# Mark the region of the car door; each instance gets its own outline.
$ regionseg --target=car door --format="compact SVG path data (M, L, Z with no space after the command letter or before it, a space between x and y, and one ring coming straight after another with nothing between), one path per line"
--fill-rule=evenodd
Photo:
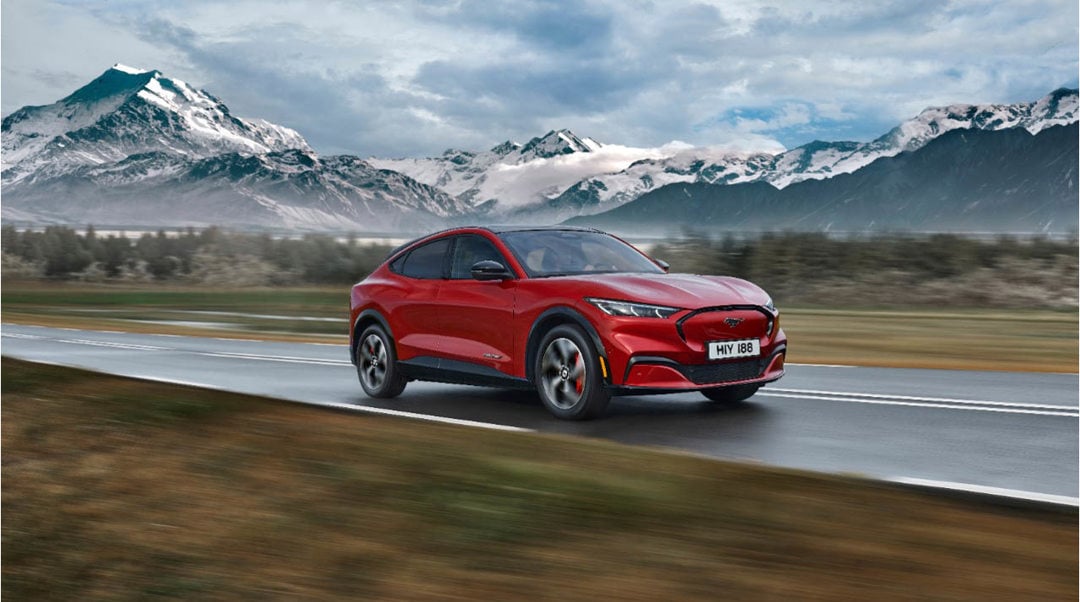
M490 240L480 235L469 234L454 237L450 252L450 277L442 283L438 293L440 312L439 322L440 338L440 355L446 358L494 369L506 374L512 373L515 292L516 279L480 281L472 278L470 269L477 261L494 260L505 266L510 264Z
M401 276L402 290L401 295L389 309L394 328L399 359L406 360L421 356L437 357L440 337L440 309L438 295L446 273L450 239L442 238L415 248L402 258L399 265L397 260L390 267Z

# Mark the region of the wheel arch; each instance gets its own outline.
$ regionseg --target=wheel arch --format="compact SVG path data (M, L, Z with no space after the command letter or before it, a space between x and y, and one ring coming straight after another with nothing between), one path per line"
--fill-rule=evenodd
M606 350L597 331L584 315L570 307L560 306L545 310L532 324L526 342L525 371L526 377L530 382L534 382L535 372L535 366L540 341L547 332L558 325L569 324L582 328L592 343L598 356L607 362Z
M392 342L396 340L387 320L378 310L369 308L359 313L352 327L349 347L350 361L355 365L357 361L356 352L357 342L362 331L371 325L376 324L383 328L390 338Z

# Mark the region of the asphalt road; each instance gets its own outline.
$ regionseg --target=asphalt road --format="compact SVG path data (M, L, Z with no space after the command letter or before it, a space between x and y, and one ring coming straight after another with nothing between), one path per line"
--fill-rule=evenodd
M414 382L396 400L372 400L362 393L345 346L267 342L74 330L3 324L0 351L6 356L86 368L110 373L184 383L319 404L437 420L601 438L629 444L672 448L706 456L885 479L950 484L969 489L992 488L1068 501L1078 495L1078 375L893 369L789 365L786 378L765 388L740 407L726 408L708 402L698 394L614 398L607 417L586 423L559 421L547 413L534 395L521 392Z

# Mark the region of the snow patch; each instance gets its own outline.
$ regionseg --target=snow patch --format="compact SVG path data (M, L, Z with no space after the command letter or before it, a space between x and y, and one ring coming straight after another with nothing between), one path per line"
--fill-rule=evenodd
M135 75L147 73L151 70L141 69L125 65L120 63L117 63L112 66L112 69L125 73Z

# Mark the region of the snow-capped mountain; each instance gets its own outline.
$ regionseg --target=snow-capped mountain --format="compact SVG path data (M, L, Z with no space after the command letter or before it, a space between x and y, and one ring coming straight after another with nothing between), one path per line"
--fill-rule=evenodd
M1075 122L1067 125L1051 125L1034 134L1021 127L998 129L954 129L931 139L918 149L882 158L854 172L821 179L808 179L779 189L763 181L731 184L684 183L665 186L603 213L570 219L568 223L642 235L666 236L686 230L739 232L790 229L817 231L850 231L1057 232L1075 231L1077 222L1078 126Z
M649 153L616 145L605 145L587 137L580 137L565 128L533 138L524 144L506 141L487 151L474 152L454 149L447 150L440 157L392 159L368 158L373 165L403 173L421 182L438 188L472 205L478 213L501 214L532 205L542 204L576 182L599 173L619 170Z
M6 219L144 225L213 224L324 228L400 229L405 223L423 229L469 209L466 204L403 175L375 167L355 156L318 157L297 131L261 120L249 120L232 115L227 106L213 95L157 72L116 65L82 88L52 105L20 108L3 120L2 158L3 212Z
M297 149L258 154L233 152L204 158L186 157L159 151L132 155L119 162L81 166L64 175L26 187L14 185L17 210L31 208L39 218L48 221L139 226L182 225L233 225L336 230L361 228L378 231L397 231L438 228L445 220L464 211L457 200L399 173L375 168L354 156L317 157L312 151ZM5 212L11 198L5 188Z
M262 153L296 148L310 150L305 140L296 131L261 120L247 120L232 115L226 105L205 91L195 89L181 80L165 77L158 71L141 70L117 64L93 81L52 105L27 107L17 110L3 120L3 170L6 181L16 181L31 174L46 175L54 170L80 164L101 164L121 160L133 154L160 151L186 156L205 156L226 152Z
M1027 103L980 105L961 104L929 108L875 140L866 143L816 141L776 155L731 153L695 148L681 151L671 156L641 161L617 173L601 174L574 184L550 203L561 217L590 214L611 209L637 198L646 192L669 184L684 183L732 184L763 181L779 188L810 179L824 179L858 170L881 158L919 149L930 141L950 131L961 129L998 130L1022 127L1033 135L1049 127L1077 122L1078 91L1074 89L1058 89L1041 99Z

